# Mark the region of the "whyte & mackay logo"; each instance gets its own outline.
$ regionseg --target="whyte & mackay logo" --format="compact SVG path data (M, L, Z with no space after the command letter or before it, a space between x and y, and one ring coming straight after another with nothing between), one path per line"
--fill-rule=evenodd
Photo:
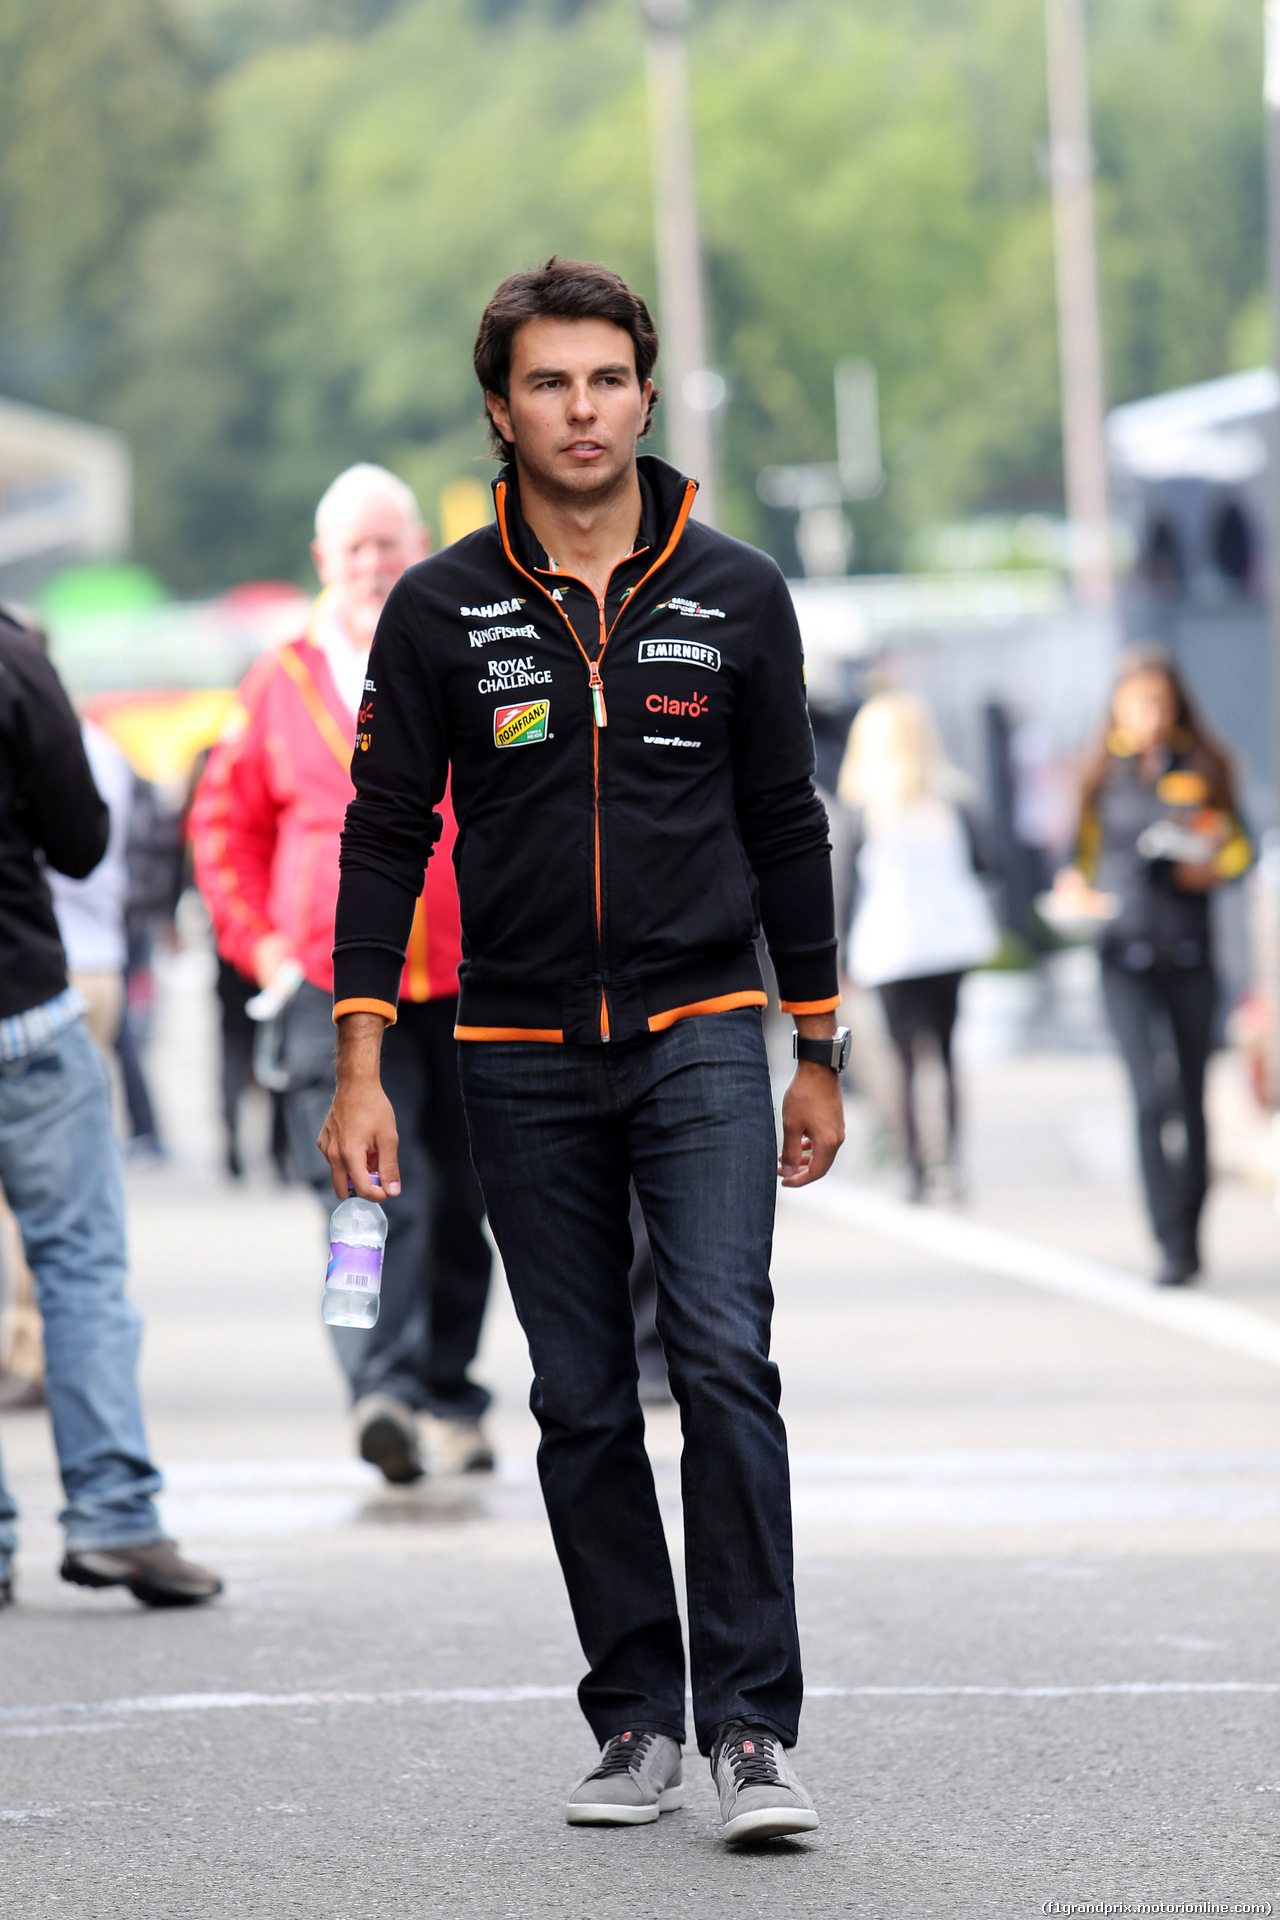
M549 700L539 700L522 704L497 707L494 713L494 742L496 747L503 748L546 741L550 704Z

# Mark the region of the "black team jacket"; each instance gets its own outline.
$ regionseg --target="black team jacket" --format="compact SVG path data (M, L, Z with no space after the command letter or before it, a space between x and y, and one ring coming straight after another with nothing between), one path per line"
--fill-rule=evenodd
M65 959L43 867L45 863L72 877L83 878L98 864L107 848L109 813L96 788L83 746L79 724L54 669L37 643L0 611L0 1019L22 1013L55 997L68 986Z
M408 570L389 597L376 633L351 767L356 793L345 818L335 939L335 1014L368 1009L394 1020L402 957L451 768L464 953L456 1031L459 1039L597 1043L663 1030L687 1015L765 1003L754 943L762 925L787 1011L825 1012L839 1004L827 817L815 791L799 629L783 577L767 555L689 519L696 487L659 459L638 460L643 513L635 549L613 572L602 604L585 584L557 570L522 517L513 467L494 483L496 522Z

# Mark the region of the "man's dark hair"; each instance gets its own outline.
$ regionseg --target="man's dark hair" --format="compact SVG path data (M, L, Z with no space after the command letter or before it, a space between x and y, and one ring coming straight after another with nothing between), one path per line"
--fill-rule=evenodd
M474 345L473 363L483 394L495 393L508 402L513 339L521 326L538 319L605 319L625 331L632 341L638 380L642 388L651 374L660 350L658 335L647 306L615 272L599 264L561 259L554 255L541 268L513 274L500 284L484 310ZM489 441L494 452L506 460L512 449L498 431L486 407ZM642 436L649 432L659 394L655 388Z

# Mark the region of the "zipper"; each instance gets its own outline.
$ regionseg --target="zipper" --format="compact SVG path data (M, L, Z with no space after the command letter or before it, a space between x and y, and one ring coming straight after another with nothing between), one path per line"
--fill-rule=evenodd
M508 560L515 570L537 587L560 614L588 668L593 717L594 889L598 949L603 967L602 910L602 871L600 838L599 735L608 723L600 665L606 646L626 610L638 600L641 589L675 549L684 530L697 490L697 482L689 480L673 531L661 552L624 600L611 626L605 627L605 596L598 595L575 575L559 575L574 580L593 594L598 608L601 646L595 662L588 656L567 613L552 591L516 560L508 538L505 511L507 484L500 480L495 489L495 501L500 537ZM607 998L602 986L600 1022L601 1041L610 1040Z

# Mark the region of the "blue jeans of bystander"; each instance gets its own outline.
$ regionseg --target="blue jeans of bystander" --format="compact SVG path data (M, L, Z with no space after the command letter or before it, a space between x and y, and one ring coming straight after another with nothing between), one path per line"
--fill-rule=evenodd
M127 1263L123 1188L105 1064L80 1020L25 1058L0 1064L0 1179L19 1224L45 1327L48 1400L66 1504L60 1516L69 1550L148 1544L166 1538L154 1501L162 1479L149 1457L136 1379L142 1319L125 1294ZM4 1577L16 1545L16 1506L0 1473L0 1577Z

